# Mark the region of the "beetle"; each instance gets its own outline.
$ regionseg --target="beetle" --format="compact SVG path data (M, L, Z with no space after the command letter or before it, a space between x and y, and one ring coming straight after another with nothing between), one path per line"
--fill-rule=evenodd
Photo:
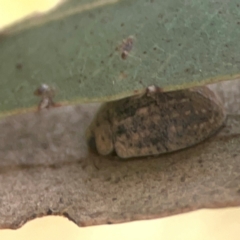
M121 158L141 157L155 155L172 152L192 146L206 139L215 133L224 123L226 116L223 105L219 99L207 86L197 87L187 89L168 92L162 92L160 88L153 86L149 86L144 94L130 97L106 103L101 107L86 133L87 141L90 149L97 151L101 155L108 155L114 152Z

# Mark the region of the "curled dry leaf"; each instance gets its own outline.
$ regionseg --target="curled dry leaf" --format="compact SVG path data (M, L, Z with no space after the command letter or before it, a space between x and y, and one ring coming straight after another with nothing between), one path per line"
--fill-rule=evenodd
M0 125L0 217L0 228L18 228L30 219L46 215L64 215L80 226L125 222L134 220L156 218L203 208L214 208L236 206L240 206L240 115L229 115L226 124L216 136L194 147L170 154L152 158L142 158L125 161L113 156L103 157L88 152L84 135L86 129L100 105L94 104L88 104L75 107L53 108L48 111L44 111L11 117L1 120ZM228 105L228 113L231 109L231 105Z

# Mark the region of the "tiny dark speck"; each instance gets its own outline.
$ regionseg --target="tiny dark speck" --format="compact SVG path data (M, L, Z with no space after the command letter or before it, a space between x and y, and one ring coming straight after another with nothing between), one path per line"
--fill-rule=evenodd
M189 72L189 71L188 67L186 70L185 68L185 72Z
M17 65L16 63L16 68L20 70L21 70L23 66L21 65L23 64L18 63Z
M112 201L116 201L118 199L116 198L112 198Z
M146 54L146 51L144 51L143 54Z

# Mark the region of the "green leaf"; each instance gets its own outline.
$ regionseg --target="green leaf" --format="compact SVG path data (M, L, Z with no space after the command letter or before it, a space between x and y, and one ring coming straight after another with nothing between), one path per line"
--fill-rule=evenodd
M142 92L147 86L155 84L167 91L240 77L240 57L239 53L240 45L240 6L238 0L226 1L196 1L192 0L182 1L173 0L165 1L137 0L98 0L84 0L80 1L72 0L65 3L55 10L41 17L30 19L4 31L0 40L0 71L1 75L0 86L0 112L4 114L36 106L39 100L32 94L40 84L45 83L58 89L56 100L63 103L82 102L107 101L128 96ZM133 43L125 47L121 44L131 36Z

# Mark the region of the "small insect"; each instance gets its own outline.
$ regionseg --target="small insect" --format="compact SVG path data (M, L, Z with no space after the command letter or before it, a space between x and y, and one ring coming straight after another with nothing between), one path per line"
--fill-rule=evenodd
M127 57L130 51L132 50L133 46L133 37L129 37L126 39L124 39L120 47L121 54L121 58L125 60Z
M214 93L208 87L197 87L189 89L167 92L162 92L160 88L151 85L144 94L106 103L102 106L87 131L86 136L90 148L96 151L101 155L107 155L114 152L121 158L127 158L148 156L171 152L189 147L202 141L214 134L223 124L225 120L225 112L222 104Z
M55 95L55 90L54 88L47 85L48 84L43 84L37 88L34 92L34 95L39 96L41 99L38 105L38 110L41 110L45 108L57 107L61 105L55 103L53 100L53 99Z

